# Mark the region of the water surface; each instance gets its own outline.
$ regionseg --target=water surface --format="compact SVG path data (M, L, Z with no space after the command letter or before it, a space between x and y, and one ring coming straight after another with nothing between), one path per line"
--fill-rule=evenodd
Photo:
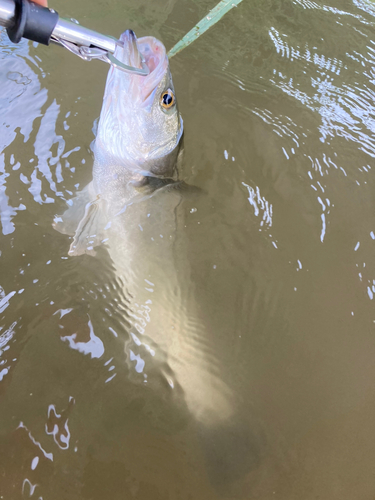
M185 155L179 178L201 189L200 194L182 196L173 230L163 228L173 240L179 286L162 277L155 283L140 281L152 294L163 288L173 318L182 318L184 305L194 303L194 312L175 336L162 329L160 338L142 337L142 328L158 314L130 310L125 276L117 275L104 245L93 256L68 257L70 238L55 231L51 224L92 177L92 143L103 94L107 69L105 63L81 61L59 47L36 46L25 41L13 47L2 30L0 44L0 221L0 496L5 499L124 499L151 500L280 499L373 500L375 493L375 404L374 391L375 361L375 218L374 211L375 103L375 8L373 3L359 0L326 3L306 0L244 1L215 26L170 62L185 131ZM179 0L79 2L57 0L50 5L62 15L77 18L84 26L116 36L129 27L139 36L154 35L170 49L216 2ZM200 420L190 408L185 384L210 397L208 379L232 406L227 416L219 404L211 416ZM170 358L180 351L182 382ZM130 330L135 323L140 329L137 337ZM162 213L162 205L155 205L153 214Z

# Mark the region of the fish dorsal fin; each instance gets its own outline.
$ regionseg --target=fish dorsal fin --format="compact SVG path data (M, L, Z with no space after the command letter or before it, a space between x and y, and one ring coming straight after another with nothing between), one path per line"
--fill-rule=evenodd
M68 234L74 237L68 253L72 256L77 256L86 253L90 255L95 255L94 248L100 244L105 237L104 231L107 220L104 200L94 193L91 183L72 200L72 204L62 216L56 217L53 226L56 230L63 234Z

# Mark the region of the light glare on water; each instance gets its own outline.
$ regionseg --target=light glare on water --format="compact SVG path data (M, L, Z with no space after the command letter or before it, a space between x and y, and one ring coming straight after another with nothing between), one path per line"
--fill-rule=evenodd
M375 155L375 11L372 2L354 0L328 3L299 0L243 2L170 62L185 132L185 152L179 178L201 190L182 192L178 203L155 196L147 202L147 215L132 231L149 244L139 249L138 262L120 274L109 256L107 242L95 248L95 255L68 256L71 239L51 227L92 178L92 143L102 103L107 67L99 62L85 63L61 48L36 46L25 41L13 47L1 30L0 214L0 445L0 495L5 499L203 499L373 499L374 491L375 435L374 431L375 275L374 159ZM154 35L169 49L215 5L209 2L112 1L105 3L51 2L61 16L73 16L87 27L116 36L130 27L140 36ZM134 282L145 300L134 303Z

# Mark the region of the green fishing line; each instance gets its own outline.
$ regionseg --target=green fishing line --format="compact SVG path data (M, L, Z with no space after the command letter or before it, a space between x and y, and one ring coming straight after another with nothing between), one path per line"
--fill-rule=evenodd
M168 53L168 57L171 58L182 50L189 45L201 35L217 22L232 8L237 6L242 0L221 0L202 20L197 23L195 27L186 34Z

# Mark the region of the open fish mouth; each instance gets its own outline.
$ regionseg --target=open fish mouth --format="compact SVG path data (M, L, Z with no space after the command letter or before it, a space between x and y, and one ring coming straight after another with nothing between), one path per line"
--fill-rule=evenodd
M165 47L160 41L153 37L149 36L138 39L132 30L126 30L120 37L114 56L122 63L137 68L142 68L142 63L146 65L149 70L149 74L147 76L119 74L119 71L115 71L113 76L117 79L121 79L126 86L126 79L129 86L128 90L138 94L141 100L145 101L156 88L164 76L168 68L168 59Z
M121 35L117 44L116 53L118 59L123 63L136 68L140 68L143 66L141 64L143 59L139 51L137 43L137 38L133 30L127 30Z

